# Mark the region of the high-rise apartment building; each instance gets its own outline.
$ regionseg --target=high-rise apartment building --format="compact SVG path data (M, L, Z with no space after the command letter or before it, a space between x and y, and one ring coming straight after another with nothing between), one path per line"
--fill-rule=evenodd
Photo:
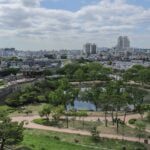
M91 45L91 54L96 54L97 52L97 47L95 43Z
M130 41L128 37L126 36L120 36L118 39L117 50L128 50L130 47Z
M87 55L88 56L91 54L96 54L97 52L97 47L95 43L86 43L83 48L83 53Z
M90 55L91 51L91 43L86 43L83 48L83 52L87 55Z

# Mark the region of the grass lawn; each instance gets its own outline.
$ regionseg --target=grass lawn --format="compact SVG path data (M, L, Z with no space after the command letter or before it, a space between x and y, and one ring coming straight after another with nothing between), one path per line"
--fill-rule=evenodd
M26 106L22 108L18 108L15 112L11 113L10 116L15 116L22 115L26 114L24 112L27 110L31 110L32 112L32 114L39 114L39 111L42 110L42 109L45 104L44 103L42 104L34 104L26 105Z
M129 120L129 124L130 124L135 126L136 121L143 121L146 126L146 129L150 130L150 121L149 121L145 118L142 120L140 119L136 120L138 119L133 119Z
M115 134L113 135L117 134L116 124L114 127L112 124L112 122L108 122L108 127L105 127L104 122L96 122L84 121L84 123L81 117L81 120L70 120L68 124L69 128L73 129L90 131L94 128L92 127L97 127L98 131L100 131L100 133L107 134ZM52 121L48 122L46 119L40 118L38 119L33 120L34 123L35 121L35 123L47 126L51 126L63 128L67 128L67 123L66 121L62 119L56 124L56 123ZM132 137L136 137L136 130L132 128L125 125L124 127L121 125L119 125L119 130L118 135L122 135ZM148 133L145 132L145 136L148 136Z
M145 122L146 128L146 129L150 130L150 123L145 117L143 120L144 124Z
M140 150L145 150L144 145L137 143L129 142L114 140L102 139L98 142L96 143L92 141L91 137L71 134L60 133L48 131L34 130L25 130L24 133L24 139L22 143L21 144L22 146L26 146L30 148L32 149L30 150L96 150L94 149L100 150L104 150L102 149L109 150L121 150L123 146L126 146L127 150L133 150L136 148L143 148ZM76 140L74 139L78 140L78 143L74 141Z
M5 112L12 113L16 110L15 109L6 105L0 105L0 111Z

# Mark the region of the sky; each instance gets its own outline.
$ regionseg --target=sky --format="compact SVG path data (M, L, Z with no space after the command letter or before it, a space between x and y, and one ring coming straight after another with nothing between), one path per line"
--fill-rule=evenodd
M82 49L83 45L87 42L91 42L95 43L100 47L112 47L116 45L118 36L122 35L129 36L131 43L131 47L150 48L150 0L0 0L0 48L9 47L14 47L21 50L38 50L45 49L49 50L56 49Z

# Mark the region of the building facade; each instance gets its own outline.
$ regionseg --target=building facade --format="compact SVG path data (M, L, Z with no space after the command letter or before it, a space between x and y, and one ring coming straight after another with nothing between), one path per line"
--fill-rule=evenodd
M83 53L87 55L88 56L92 54L96 54L97 52L97 45L94 43L86 43L83 48Z

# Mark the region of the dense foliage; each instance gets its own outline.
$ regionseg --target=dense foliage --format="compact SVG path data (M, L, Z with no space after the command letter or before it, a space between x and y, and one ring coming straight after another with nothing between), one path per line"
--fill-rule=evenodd
M146 84L150 83L150 69L149 67L145 67L138 65L136 65L126 71L123 75L124 80L127 81L133 80L134 81L144 83L148 83Z
M19 69L13 68L9 68L7 69L1 70L0 73L1 78L2 77L7 76L12 74L15 75L21 70Z
M78 81L82 82L80 81L93 80L109 80L108 74L109 75L111 73L111 69L110 68L106 68L99 63L95 62L91 62L93 63L75 63L66 65L62 68L57 70L57 73L60 74L64 75L70 80L74 81Z
M16 107L28 104L38 103L42 103L44 102L52 104L53 106L64 105L65 107L66 108L68 104L72 104L74 100L74 99L78 94L78 89L74 89L70 84L67 79L54 80L50 80L46 79L35 83L36 84L27 87L19 92L13 94L8 97L5 102L10 106Z
M23 140L23 122L21 123L16 122L12 122L10 118L6 116L6 113L4 112L0 112L0 150L4 150L7 144L9 147L9 145L13 145L19 143Z

